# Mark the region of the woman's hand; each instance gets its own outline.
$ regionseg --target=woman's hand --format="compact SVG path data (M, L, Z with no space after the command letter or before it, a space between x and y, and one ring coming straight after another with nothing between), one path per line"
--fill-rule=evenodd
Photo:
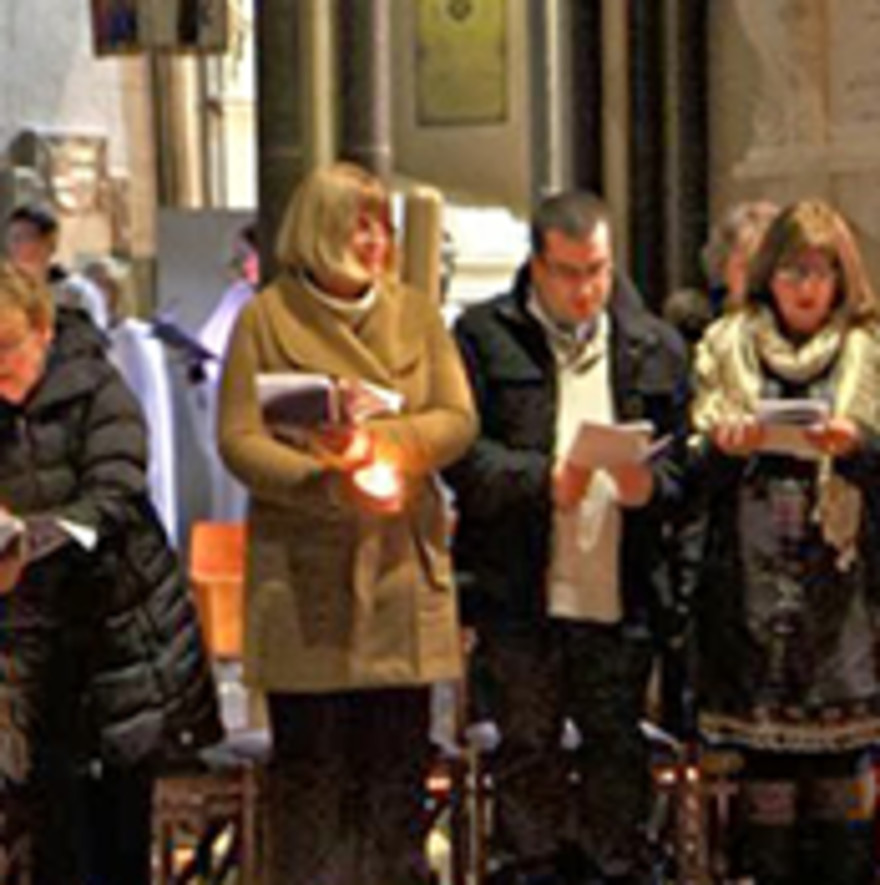
M765 430L754 417L745 417L740 419L721 422L711 430L710 435L714 445L727 455L739 457L747 457L758 451L764 440Z
M823 454L833 457L847 456L852 454L861 444L861 434L856 424L851 419L840 416L836 416L806 429L804 434L809 443Z
M374 456L374 447L369 435L366 431L347 425L342 426L329 426L309 432L308 445L310 453L324 464L326 468L343 472L352 472L370 463Z

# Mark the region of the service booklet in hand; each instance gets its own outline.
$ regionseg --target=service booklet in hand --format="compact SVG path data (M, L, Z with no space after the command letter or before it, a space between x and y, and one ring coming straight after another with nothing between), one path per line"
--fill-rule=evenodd
M362 380L337 380L323 374L300 372L282 372L278 373L260 373L257 377L257 391L264 418L269 426L277 430L311 428L320 426L359 423L382 414L395 414L401 411L404 397L396 391Z
M568 452L568 460L575 465L593 469L615 467L630 464L642 463L650 458L652 453L651 441L655 430L653 423L649 421L638 421L612 424L583 420Z
M312 427L342 423L341 402L336 384L328 375L300 372L279 373L260 373L257 377L257 393L265 421L272 427Z
M821 454L807 440L804 434L805 429L824 422L829 418L830 413L829 404L825 400L802 399L765 399L758 402L755 416L764 429L764 437L760 450L764 452L790 455L804 459L816 459Z

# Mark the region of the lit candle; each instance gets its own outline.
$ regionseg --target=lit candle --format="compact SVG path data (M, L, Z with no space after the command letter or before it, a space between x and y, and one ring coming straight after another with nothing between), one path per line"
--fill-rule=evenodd
M374 506L383 511L395 511L399 509L402 502L403 484L402 477L398 468L392 463L382 460L377 460L354 471L352 475L352 481L356 490Z

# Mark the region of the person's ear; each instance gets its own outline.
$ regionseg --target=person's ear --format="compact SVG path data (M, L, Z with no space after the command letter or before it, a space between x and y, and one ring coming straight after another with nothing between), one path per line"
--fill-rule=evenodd
M50 319L39 319L33 323L33 329L39 340L44 346L48 347L51 343L54 337L54 326Z

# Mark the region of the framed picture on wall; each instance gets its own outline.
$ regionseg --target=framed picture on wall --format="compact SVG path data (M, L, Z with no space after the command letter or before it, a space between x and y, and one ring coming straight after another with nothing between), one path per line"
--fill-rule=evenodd
M416 115L418 124L427 126L500 124L506 121L508 114L508 85L507 78L508 56L507 0L418 0L416 47Z

